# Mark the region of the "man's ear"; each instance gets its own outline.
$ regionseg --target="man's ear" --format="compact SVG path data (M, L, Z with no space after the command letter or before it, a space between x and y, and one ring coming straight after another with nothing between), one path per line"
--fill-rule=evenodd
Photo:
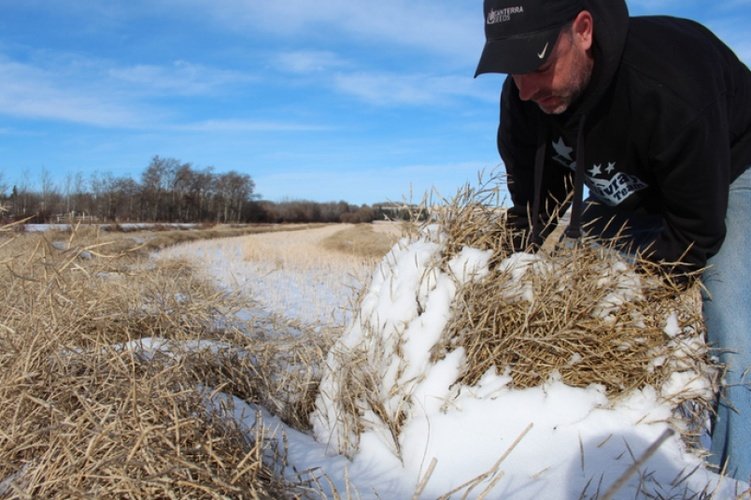
M577 15L572 24L572 33L575 43L583 50L587 51L592 47L594 34L594 21L590 11L584 10Z

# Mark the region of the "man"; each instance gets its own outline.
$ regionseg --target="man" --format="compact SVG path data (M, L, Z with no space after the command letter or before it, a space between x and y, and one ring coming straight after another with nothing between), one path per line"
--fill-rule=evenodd
M709 338L728 370L712 436L711 462L739 480L751 479L751 375L745 371L751 367L751 105L751 73L725 45L703 26L688 20L665 17L629 17L624 0L484 0L486 43L475 75L491 72L508 74L502 89L498 147L507 171L513 206L509 211L509 223L515 227L519 245L538 245L549 232L574 196L567 236L578 237L582 230L607 237L626 220L630 227L624 234L652 260L664 264L679 281L706 268L702 278L709 293L703 307ZM585 206L581 198L585 183L594 202ZM618 223L605 225L613 216Z

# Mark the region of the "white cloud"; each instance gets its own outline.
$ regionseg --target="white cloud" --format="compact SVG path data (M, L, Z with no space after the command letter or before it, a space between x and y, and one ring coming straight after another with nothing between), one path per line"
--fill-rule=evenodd
M382 0L378 2L366 2L362 0L321 0L314 2L306 0L266 1L250 0L161 0L161 2L185 12L186 8L195 15L211 17L223 26L239 31L260 31L274 34L298 41L314 39L322 33L344 36L374 45L405 46L440 55L457 57L463 60L470 54L479 56L483 38L481 3L469 3L444 0Z
M437 76L420 74L384 73L362 73L341 74L334 76L334 85L339 90L375 105L445 105L454 102L456 98L464 98L468 97L495 102L497 95L489 95L484 92L484 87L480 85L468 75L464 77L456 76Z
M200 95L210 94L225 86L250 82L257 79L253 77L236 71L230 71L193 64L183 61L176 61L171 64L159 66L155 65L141 65L122 67L113 67L108 72L108 76L119 82L139 85L134 90L157 94Z
M240 72L230 71L179 61L165 65L118 65L110 61L45 52L28 57L30 62L19 62L0 55L0 113L25 118L58 120L97 126L136 128L148 128L167 119L170 111L157 104L149 104L149 99L162 97L213 95L229 86L253 82L255 78Z
M102 126L134 126L142 121L143 111L129 103L118 102L96 92L88 85L79 86L68 82L64 73L19 63L0 57L0 113L19 117L51 119Z
M289 122L270 121L238 120L208 120L206 121L171 127L172 130L186 131L191 132L214 133L228 132L233 133L264 132L318 132L331 130L331 127L312 124Z
M275 56L274 63L280 70L295 73L304 74L321 72L349 65L348 63L333 52L329 51L305 50L301 51L283 52Z

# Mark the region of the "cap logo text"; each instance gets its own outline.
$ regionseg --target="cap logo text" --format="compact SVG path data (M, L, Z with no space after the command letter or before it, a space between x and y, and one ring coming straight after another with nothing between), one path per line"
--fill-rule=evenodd
M520 14L524 13L524 8L521 6L516 6L514 7L509 7L490 11L487 17L487 24L490 25L502 23L507 22L511 20L512 15L516 14Z

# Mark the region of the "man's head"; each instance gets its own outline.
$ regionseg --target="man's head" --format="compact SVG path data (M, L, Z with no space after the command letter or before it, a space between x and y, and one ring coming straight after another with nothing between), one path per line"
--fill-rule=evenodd
M490 72L507 73L511 75L518 89L521 100L532 100L547 114L559 114L569 108L585 90L590 80L594 62L591 50L594 38L594 22L590 11L584 10L581 0L484 0L486 43L475 75Z

